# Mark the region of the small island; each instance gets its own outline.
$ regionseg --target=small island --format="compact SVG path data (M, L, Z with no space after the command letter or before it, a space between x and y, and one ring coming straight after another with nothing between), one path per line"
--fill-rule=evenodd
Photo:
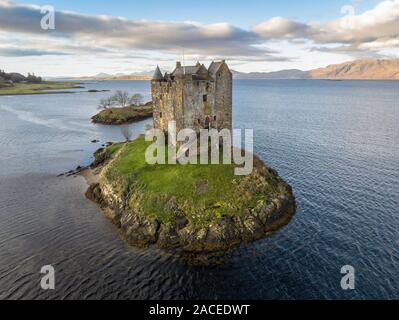
M91 118L93 123L110 125L116 125L127 124L143 120L152 117L153 111L152 105L153 104L149 103L144 105L138 106L131 106L120 108L116 108L118 107L104 109Z
M127 139L125 143L112 144L98 150L94 155L95 159L91 167L82 172L90 186L85 195L100 205L111 220L119 227L124 238L132 245L142 247L153 245L178 255L190 263L205 265L223 263L229 250L243 243L264 238L288 223L296 212L296 203L291 187L272 169L266 166L257 156L249 154L249 159L253 160L253 165L246 176L236 175L234 161L203 164L164 164L160 161L150 165L146 160L146 151L152 143L145 140L143 135L131 142L128 127L121 131ZM169 149L177 146L170 134L188 129L198 135L205 130L227 131L231 138L232 126L232 74L224 60L219 62L212 62L208 69L198 62L195 66L184 66L178 61L174 72L163 74L157 66L151 83L153 128L164 134L166 144L157 156L168 159ZM143 97L139 93L130 97L127 92L117 91L113 96L100 102L100 107L104 109L95 119L102 115L102 121L119 124L128 121L125 113L137 111ZM219 160L224 159L223 148L232 148L230 144L219 143ZM194 154L188 152L199 159L205 154L201 151ZM230 150L243 155L247 151L234 149ZM110 108L114 104L123 108ZM169 130L169 124L177 127Z
M150 165L145 162L145 150L150 144L142 136L134 141L114 144L98 150L95 154L95 160L90 168L82 172L90 184L86 196L100 205L108 217L119 227L124 238L132 245L140 247L156 245L160 248L177 253L186 260L195 264L213 264L226 254L228 250L245 242L250 242L264 238L288 223L295 213L296 206L291 187L279 177L276 171L267 167L258 157L254 156L254 170L249 176L234 176L234 165Z
M116 93L108 98L102 99L99 104L99 109L103 109L91 118L92 122L97 124L116 125L128 124L150 118L153 116L153 107L152 102L143 103L143 96L137 93L130 96L127 92L117 91Z

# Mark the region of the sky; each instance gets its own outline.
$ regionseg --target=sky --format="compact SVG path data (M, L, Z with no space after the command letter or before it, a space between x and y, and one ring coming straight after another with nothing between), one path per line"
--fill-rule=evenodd
M184 60L189 65L199 60L207 64L214 60L226 59L233 70L244 72L264 72L291 69L307 70L361 58L399 58L399 0L337 0L333 1L287 0L272 1L258 0L207 0L195 1L165 0L127 1L116 0L110 1L40 0L0 0L0 68L10 72L19 72L25 74L29 72L44 76L80 76L101 73L122 73L127 74L152 70L158 65L165 71L172 70L176 60ZM43 22L48 25L48 4L54 9L54 29L42 29Z

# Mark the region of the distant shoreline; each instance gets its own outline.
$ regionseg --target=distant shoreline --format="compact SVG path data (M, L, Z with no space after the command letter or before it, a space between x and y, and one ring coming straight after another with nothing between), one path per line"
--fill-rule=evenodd
M42 83L37 84L25 83L17 83L12 86L0 87L0 96L6 96L29 95L35 95L58 94L72 94L78 92L76 91L64 91L67 89L85 89L82 82L77 82L73 81L67 82L47 81ZM86 91L79 91L80 92L96 93L101 92L106 92L111 91L106 89L90 89Z
M304 79L296 78L281 78L277 79L259 78L233 78L233 80L237 80L242 81L242 80L249 81L254 81L258 80L267 81L278 81L282 80L286 81L288 80L303 81L388 81L395 82L399 81L399 79L337 79L319 78L321 79L313 78Z
M345 79L340 79L318 78L273 78L275 79L267 78L234 78L233 76L233 80L265 80L269 81L284 80L301 80L310 81L314 80L318 81L322 80L323 81L393 81L391 82L399 81L399 79L356 79L358 78L349 79L343 78ZM104 81L151 81L151 79L85 79L80 81L99 81L97 82ZM69 80L72 81L74 80Z
M64 91L67 89L84 89L85 87L81 85L83 84L81 79L79 83L77 80L68 80L72 83L68 85L63 85L58 81L46 81L46 85L42 88L38 87L32 88L19 88L17 85L15 88L11 87L3 88L0 87L0 96L16 96L37 95L60 94L70 94L77 93L74 91ZM397 82L399 79L330 79L326 78L322 79L308 78L309 79L282 78L278 79L258 78L233 78L233 81L302 81L329 81L333 82L350 81L361 81L365 82L370 81L376 81ZM86 81L96 81L100 82L105 81L149 81L151 80L128 79L113 79L91 80L87 79ZM87 92L95 93L96 92L111 91L109 90L87 90ZM47 87L50 85L50 86L56 86L52 88ZM28 86L30 84L23 84Z
M58 80L46 80L49 81L81 81L79 82L86 81L150 81L151 79L151 77L145 77L147 78L128 79L109 78L100 78L102 79L96 78L73 78L67 79L66 77L65 79L59 78L62 80L56 79Z
M69 91L60 91L46 92L28 93L14 93L4 94L0 92L0 96L18 96L35 95L43 95L54 94L52 95L59 94L72 94L75 92Z
M40 83L16 83L12 85L6 85L0 87L0 96L25 95L49 94L53 94L74 93L71 91L64 91L70 89L83 89L82 83L72 82L66 82L48 81Z

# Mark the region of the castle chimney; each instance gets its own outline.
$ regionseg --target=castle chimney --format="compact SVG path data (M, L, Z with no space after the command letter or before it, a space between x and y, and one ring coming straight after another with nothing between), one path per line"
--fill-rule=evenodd
M176 64L176 68L181 68L182 66L180 61L177 61Z

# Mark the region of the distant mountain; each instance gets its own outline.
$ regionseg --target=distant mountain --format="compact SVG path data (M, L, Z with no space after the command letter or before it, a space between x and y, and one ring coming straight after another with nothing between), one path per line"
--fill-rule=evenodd
M96 79L99 80L150 80L152 79L152 75L116 75L111 77Z
M118 73L113 75L105 73L100 73L96 75L92 76L75 78L77 80L148 80L152 79L153 71L147 71L145 72L139 72L128 74Z
M97 78L102 78L111 77L112 75L105 73L100 73L92 77Z
M244 73L232 70L233 76L236 79L304 79L309 78L307 72L295 69L290 70L285 70L274 72L265 73L261 72ZM147 72L136 73L128 74L116 74L112 75L104 73L101 73L93 76L76 78L74 79L79 80L151 80L154 71L149 71Z
M387 60L364 59L362 60L357 60L340 64L332 65L325 68L321 68L309 71L308 73L311 78L322 79L332 79L337 80L341 79L373 80L399 80L399 59Z
M306 71L302 71L297 69L287 69L289 70L284 70L272 72L258 72L244 73L236 71L232 71L234 79L305 79L309 78L308 74Z
M233 71L233 77L236 79L317 79L340 80L399 80L399 59L388 60L374 59L361 59L340 64L330 65L324 68L320 68L308 71L303 71L295 69L285 70L273 72L260 72L244 73Z
M362 59L339 64L330 65L324 68L320 68L308 71L304 71L296 69L291 69L272 72L257 72L245 73L233 70L232 71L234 79L286 79L316 79L339 80L399 80L399 59L386 60L374 59ZM70 80L151 80L154 71L147 71L128 74L119 73L113 75L105 73L102 73L92 76L73 78L66 78ZM59 80L63 78L52 78Z
M46 80L59 81L68 81L66 80L74 81L78 81L99 80L97 81L104 80L151 80L153 73L153 71L149 71L145 72L138 72L129 74L117 73L118 74L99 73L95 75L91 76L73 77L46 77Z

